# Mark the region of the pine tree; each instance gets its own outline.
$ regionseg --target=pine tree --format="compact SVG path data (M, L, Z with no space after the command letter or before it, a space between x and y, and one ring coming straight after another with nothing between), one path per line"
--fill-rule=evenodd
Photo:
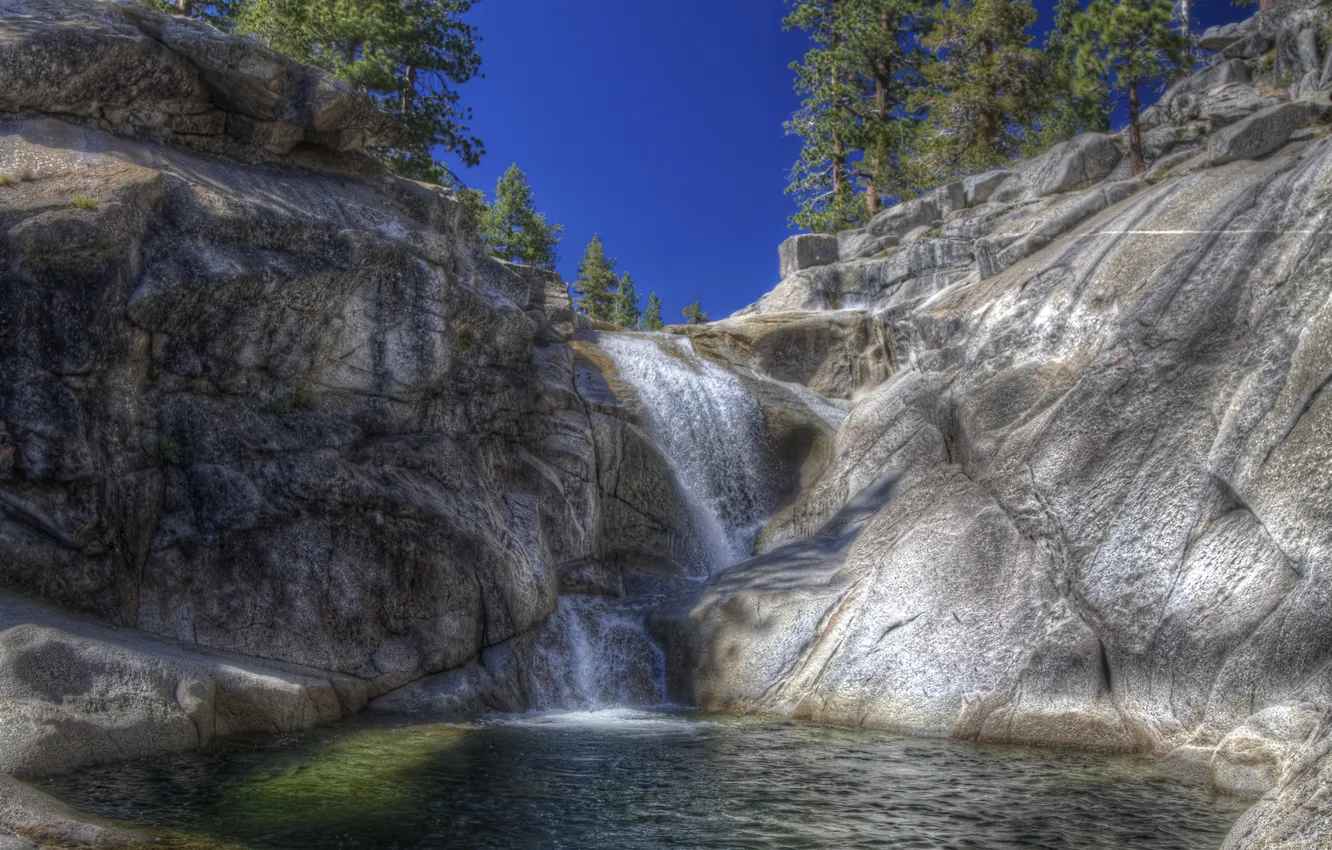
M1035 130L1025 152L1033 155L1055 144L1085 132L1104 132L1109 130L1108 93L1103 83L1096 77L1087 78L1079 72L1076 62L1078 42L1075 30L1075 20L1081 10L1079 0L1058 0L1054 10L1055 22L1046 39L1042 75L1050 94L1048 104L1037 118Z
M625 328L638 329L640 320L639 297L636 292L631 276L626 272L620 276L616 298L615 323Z
M925 57L919 46L919 37L930 25L930 6L923 0L839 0L838 28L862 80L863 95L856 108L858 128L854 141L864 154L855 170L863 179L868 216L880 211L884 199L910 195L926 176L919 171L917 136L922 116L911 100L922 84L922 69Z
M785 192L798 200L801 209L791 218L792 225L820 232L834 232L856 226L866 220L865 207L858 204L850 170L850 138L858 131L854 107L864 94L851 54L834 22L839 0L800 0L783 22L784 28L807 30L816 46L800 61L789 66L796 73L795 90L802 98L801 108L785 125L788 134L801 136L804 141L800 157L791 172L791 181Z
M928 106L929 116L936 133L932 146L935 169L942 175L978 171L993 167L1020 154L1025 133L1049 94L1041 77L1042 56L1030 46L1032 38L1026 31L1036 22L1036 11L1028 0L951 0L925 41L934 53L924 72L931 91L917 102Z
M179 0L183 9L220 27L255 36L260 41L304 63L319 66L345 81L364 88L378 105L399 118L408 130L403 146L380 152L385 162L401 174L426 181L449 182L449 171L432 153L437 148L456 155L467 166L477 165L485 150L482 142L470 133L471 110L461 106L457 88L478 74L481 61L476 49L478 38L473 28L462 19L476 0L226 0L207 3Z
M1187 37L1168 28L1175 12L1171 0L1094 0L1085 11L1076 16L1074 25L1078 42L1077 65L1083 79L1102 81L1112 89L1127 93L1129 118L1128 136L1133 172L1139 175L1147 171L1142 149L1140 121L1140 88L1142 84L1182 67L1188 48Z
M701 302L696 301L683 309L682 313L688 324L705 324L709 321L707 313L703 312L701 308Z
M485 206L481 214L479 225L480 236L492 255L538 268L554 270L557 259L557 250L563 225L549 223L544 214L535 211L533 197L525 175L514 163L497 182L494 203Z
M928 0L796 0L795 7L783 22L787 29L807 30L816 46L791 68L796 72L796 92L802 96L802 107L786 125L787 132L804 138L801 156L793 170L787 193L796 196L802 207L792 219L792 225L827 233L858 225L880 209L884 199L913 196L924 175L919 171L916 138L921 116L910 100L921 81L920 70L923 58L916 35L927 25ZM859 208L857 197L863 190L864 206Z
M574 285L574 290L579 300L579 307L588 317L599 321L614 322L617 303L616 292L617 282L614 272L615 260L607 258L600 236L596 234L587 247L579 267L579 276Z
M643 313L642 324L643 329L650 331L660 331L665 325L661 315L661 301L655 292L651 292L649 297L646 311Z

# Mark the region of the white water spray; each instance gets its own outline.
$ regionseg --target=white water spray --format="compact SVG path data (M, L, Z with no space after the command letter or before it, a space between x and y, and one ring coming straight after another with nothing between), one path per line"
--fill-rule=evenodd
M625 706L655 706L665 702L665 661L660 649L645 630L644 621L647 605L640 601L605 597L562 596L556 612L547 620L539 639L530 675L534 709L595 709Z
M600 335L599 346L613 358L620 376L633 387L646 408L647 427L654 440L666 456L689 503L694 532L700 543L700 563L691 565L696 575L705 575L750 557L757 533L772 511L772 474L776 462L759 405L737 376L697 355L687 338L656 334L607 334Z

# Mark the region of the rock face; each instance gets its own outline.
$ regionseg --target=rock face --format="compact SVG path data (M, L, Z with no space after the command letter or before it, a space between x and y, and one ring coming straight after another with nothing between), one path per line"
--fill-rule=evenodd
M31 777L101 761L205 744L235 730L285 731L335 719L415 680L440 709L526 708L529 682L492 672L523 669L561 595L660 592L693 568L701 522L674 468L650 434L643 402L574 308L559 276L486 257L462 208L446 190L392 177L353 148L390 142L398 128L355 91L256 45L128 2L0 0L0 617L0 773ZM770 510L784 508L830 459L831 427L806 404L837 410L805 387L789 387L713 351L756 412L754 441L766 451ZM834 386L862 380L864 319L815 335L804 363ZM27 828L22 811L0 811L0 836ZM401 693L380 708L409 703Z
M65 614L7 593L0 593L0 773L35 778L95 763L206 745L220 736L241 731L288 732L337 719L360 710L374 691L362 680L274 662L266 662L150 637L133 630L115 629Z
M764 713L981 740L1151 753L1188 766L1227 792L1253 797L1277 787L1237 828L1232 847L1319 846L1327 839L1327 718L1332 705L1327 573L1332 564L1332 491L1314 471L1331 463L1332 253L1326 239L1332 195L1332 144L1321 99L1282 104L1279 94L1260 94L1253 108L1229 118L1181 104L1198 91L1214 106L1239 87L1268 86L1245 64L1216 65L1202 82L1179 85L1150 146L1146 179L1127 179L1116 138L1085 137L985 181L985 192L945 190L881 213L866 229L842 235L839 263L793 273L762 300L709 332L735 358L760 363L759 346L732 339L760 318L785 326L813 325L851 314L882 322L889 377L858 389L826 470L784 514L785 543L726 571L656 612L653 625L667 647L674 697L709 710Z
M299 64L248 39L225 34L197 22L163 14L131 0L5 0L0 5L0 111L31 111L80 117L113 131L204 146L222 135L275 152L286 152L302 141L337 150L390 145L400 138L401 127L352 87L320 71Z

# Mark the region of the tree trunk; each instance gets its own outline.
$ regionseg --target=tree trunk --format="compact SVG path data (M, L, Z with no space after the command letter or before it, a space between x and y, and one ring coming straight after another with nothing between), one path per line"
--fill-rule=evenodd
M1130 77L1128 81L1129 107L1129 144L1131 159L1134 175L1139 176L1146 172L1146 167L1143 155L1139 117L1140 108L1139 97L1139 81L1137 77Z
M406 77L406 87L399 92L400 108L401 115L405 116L409 113L416 94L417 69L414 67L408 67Z
M998 134L999 126L999 116L993 106L987 106L980 110L978 118L978 131L980 139L988 145L992 145ZM992 55L994 48L993 42L986 41L981 43L981 51L984 58ZM992 89L989 92L989 103L993 105L997 100L998 93Z
M833 187L834 199L839 198L846 183L846 157L844 141L840 132L834 132L833 137Z
M885 127L890 116L888 95L892 76L891 64L885 59L879 58L875 63L875 115L880 131ZM883 188L880 184L880 175L885 164L883 160L884 151L881 145L876 144L871 160L872 171L866 190L866 199L868 212L871 218L881 209ZM884 11L880 20L884 31L892 31L892 19L889 12Z

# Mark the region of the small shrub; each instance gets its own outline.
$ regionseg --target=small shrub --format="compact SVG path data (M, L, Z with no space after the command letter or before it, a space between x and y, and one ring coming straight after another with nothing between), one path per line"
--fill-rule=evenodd
M293 412L295 408L291 396L285 396L271 403L269 410L274 414L280 416L284 416Z
M18 182L12 177L8 175L0 175L0 186L10 186L14 185Z
M182 455L181 447L175 442L167 438L159 438L154 445L154 455L159 467L164 467L178 463Z
M839 310L841 302L841 292L831 292L827 294L827 298L832 310Z
M1259 60L1258 67L1259 74L1266 74L1270 73L1274 70L1275 66L1277 52L1276 48L1273 48Z
M80 194L73 199L72 206L75 208L88 211L96 211L98 208L98 203L94 200L84 195Z
M19 178L21 182L30 182L35 179L34 173L32 172L31 168L24 168L21 172Z

